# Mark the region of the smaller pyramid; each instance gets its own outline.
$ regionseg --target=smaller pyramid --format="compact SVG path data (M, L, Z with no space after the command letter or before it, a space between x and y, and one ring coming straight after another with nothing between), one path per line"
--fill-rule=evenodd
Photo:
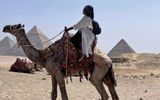
M113 48L108 54L108 56L112 58L113 57L120 56L121 54L128 53L135 53L135 52L127 43L124 39L121 39Z
M25 55L22 48L20 48L22 47L17 45L19 44L15 44L8 52L11 56L25 56Z
M8 51L16 44L11 38L7 37L4 38L4 39L0 41L0 55L9 55Z

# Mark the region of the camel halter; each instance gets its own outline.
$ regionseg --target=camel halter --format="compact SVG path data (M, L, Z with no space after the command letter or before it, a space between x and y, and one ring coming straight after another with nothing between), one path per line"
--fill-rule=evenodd
M11 34L12 33L15 31L18 31L24 29L23 25L22 27L18 29L15 29L13 30L10 25Z

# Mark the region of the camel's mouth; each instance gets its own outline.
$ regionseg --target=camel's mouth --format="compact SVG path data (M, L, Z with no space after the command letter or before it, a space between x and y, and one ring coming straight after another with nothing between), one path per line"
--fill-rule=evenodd
M7 25L3 28L3 32L10 32L11 30L11 25Z

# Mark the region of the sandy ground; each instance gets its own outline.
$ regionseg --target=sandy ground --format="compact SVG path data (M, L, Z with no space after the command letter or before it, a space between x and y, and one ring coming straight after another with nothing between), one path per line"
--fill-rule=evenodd
M50 75L47 75L47 73L45 70L42 72L37 72L34 74L30 74L13 72L9 72L9 66L15 61L16 57L8 57L0 56L0 100L50 100L51 88L51 82ZM145 70L126 68L115 68L115 74L117 82L117 86L116 89L119 96L120 100L160 100L160 94L159 96L160 90L160 71L158 70ZM98 93L94 87L92 86L90 82L83 79L81 84L79 81L79 77L73 77L73 81L72 84L69 80L69 84L66 85L67 90L68 94L69 100L99 100L100 98L99 94ZM61 100L60 95L59 88L58 91L58 100ZM106 89L109 95L110 95L106 86L105 87ZM110 100L111 100L111 95L109 99Z

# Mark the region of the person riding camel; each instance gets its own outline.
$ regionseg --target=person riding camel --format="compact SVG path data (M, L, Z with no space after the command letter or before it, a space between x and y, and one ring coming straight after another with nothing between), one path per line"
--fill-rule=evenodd
M95 38L95 36L93 32L91 31L93 30L92 21L94 18L94 11L92 6L88 5L84 7L83 11L84 17L76 24L69 28L65 27L65 32L67 32L73 29L78 30L78 31L71 39L72 42L78 50L82 50L82 54L84 54L80 57L79 62L82 61L85 56L88 57L89 57L89 54L93 55L91 54L93 54L92 51L91 46ZM79 44L80 43L82 44Z

